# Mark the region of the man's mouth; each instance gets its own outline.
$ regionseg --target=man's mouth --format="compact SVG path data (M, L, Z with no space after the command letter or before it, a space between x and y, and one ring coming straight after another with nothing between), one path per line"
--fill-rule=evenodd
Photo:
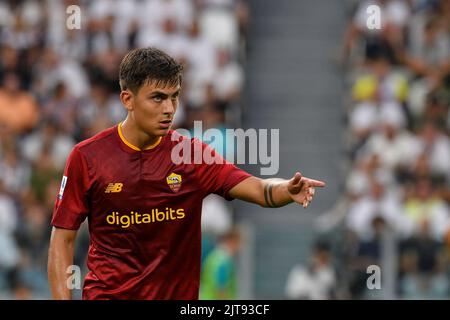
M164 128L169 128L172 122L171 120L162 120L164 121L160 121L160 127L166 129Z

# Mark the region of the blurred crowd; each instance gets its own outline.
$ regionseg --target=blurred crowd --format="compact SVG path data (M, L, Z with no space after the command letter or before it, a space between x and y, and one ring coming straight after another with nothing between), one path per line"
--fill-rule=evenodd
M342 62L344 69L346 94L345 105L347 168L343 199L327 219L333 235L324 234L325 244L320 242L314 247L308 264L295 267L288 276L285 295L290 298L321 299L450 299L450 112L450 0L372 0L367 1L348 1L348 23L343 41ZM372 273L370 266L380 266L381 286L374 289L367 283ZM369 5L379 6L381 29L369 28L377 19Z
M240 97L244 82L243 64L245 56L247 26L249 15L246 3L240 0L69 0L0 0L0 298L15 299L49 298L46 269L51 216L67 156L76 143L123 120L126 114L119 101L118 69L121 58L131 48L153 46L164 50L184 64L184 74L181 102L174 123L175 127L191 128L193 120L203 120L203 128L222 128L239 123ZM232 232L233 222L231 209L221 198L211 197L205 203L203 228L206 233L204 259L214 249L218 238ZM78 248L74 263L84 268L89 240L85 223L78 235ZM69 29L65 23L73 11L65 12L70 5L78 5L81 10L81 29Z
M203 120L203 129L234 127L239 125L249 11L244 0L10 0L0 1L0 298L17 299L49 298L46 267L51 215L67 156L76 143L123 120L126 114L118 98L119 88L117 78L120 60L130 48L154 46L165 50L185 65L181 101L174 126L189 129L194 120ZM334 298L363 299L386 297L386 285L381 291L367 288L367 266L381 265L382 276L388 276L394 286L389 296L404 299L450 299L450 86L450 0L349 0L348 24L343 41L342 61L345 68L345 113L348 174L344 186L344 199L337 208L338 222L333 234L337 242L318 241L313 248L308 265L295 267L288 276L286 296L290 298L326 299ZM239 234L233 226L233 215L229 204L220 197L212 196L204 201L202 260L204 264L202 298L236 298L234 256L240 244ZM85 224L79 232L75 264L84 267L89 240ZM68 8L71 4L81 7L81 29L67 29ZM381 29L368 29L368 5L380 6Z
M380 265L385 276L392 274L392 288L387 297L404 299L450 299L450 266L448 254L450 247L450 68L450 0L386 0L381 1L365 1L357 5L346 32L344 46L348 91L347 115L349 163L349 172L345 187L348 206L345 218L345 234L342 240L341 264L346 266L345 277L349 296L355 298L386 297L385 293L367 289L367 265ZM381 14L381 29L367 29L367 7L371 4L379 5ZM383 266L391 266L391 270L383 270Z

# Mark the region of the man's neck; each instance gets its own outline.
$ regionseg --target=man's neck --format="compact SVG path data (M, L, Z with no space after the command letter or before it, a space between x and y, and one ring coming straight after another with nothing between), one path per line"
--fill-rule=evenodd
M140 150L144 150L156 144L162 138L158 136L151 136L144 132L139 129L129 118L120 123L121 127L122 134L126 140L134 146L140 149Z

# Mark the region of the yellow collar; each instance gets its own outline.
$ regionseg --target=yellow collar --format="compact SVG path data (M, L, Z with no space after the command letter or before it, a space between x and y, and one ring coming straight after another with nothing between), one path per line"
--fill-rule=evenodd
M127 146L136 151L142 151L141 149L135 146L125 139L122 132L122 121L118 126L118 133L120 138ZM153 144L145 148L144 150L149 150L154 148L157 146L158 146L162 139L162 137L158 137L160 138Z

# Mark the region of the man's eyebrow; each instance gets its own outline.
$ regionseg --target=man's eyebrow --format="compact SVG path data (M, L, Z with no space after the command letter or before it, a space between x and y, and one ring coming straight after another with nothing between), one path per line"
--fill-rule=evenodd
M161 91L153 91L149 94L152 95L163 95L167 96L168 94Z
M171 93L168 93L160 91L154 91L149 94L151 95L156 95L169 96L170 94ZM176 91L171 94L173 95L175 95L180 93L181 89L180 89L176 90Z

